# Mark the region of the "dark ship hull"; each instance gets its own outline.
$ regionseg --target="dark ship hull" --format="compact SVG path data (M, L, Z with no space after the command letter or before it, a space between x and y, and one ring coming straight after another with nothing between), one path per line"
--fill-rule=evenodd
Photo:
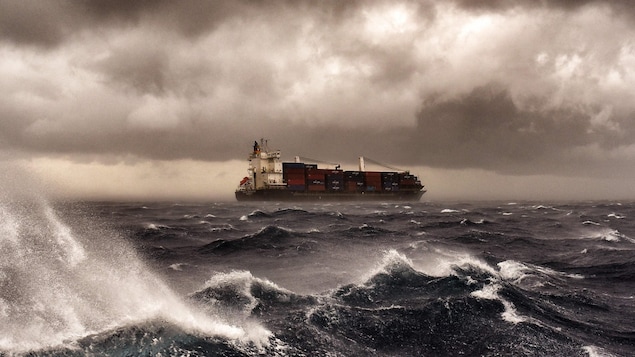
M290 191L285 189L262 189L253 191L236 191L235 196L238 201L405 201L414 202L419 201L426 190L412 191L390 192L309 192Z

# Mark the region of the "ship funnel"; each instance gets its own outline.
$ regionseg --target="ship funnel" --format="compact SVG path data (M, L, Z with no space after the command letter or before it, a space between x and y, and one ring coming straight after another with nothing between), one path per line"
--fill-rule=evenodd
M365 167L364 158L365 157L361 156L359 158L359 171L365 171Z

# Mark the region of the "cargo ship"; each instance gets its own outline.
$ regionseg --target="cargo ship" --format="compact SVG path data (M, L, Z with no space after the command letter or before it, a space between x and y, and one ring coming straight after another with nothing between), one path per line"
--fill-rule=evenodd
M365 171L365 157L359 157L359 171L345 171L340 169L340 165L334 163L333 168L320 168L317 164L300 162L300 158L296 157L294 162L282 162L280 150L269 150L265 139L260 142L254 141L253 151L249 156L248 175L241 180L239 185L235 192L235 196L238 201L315 201L322 200L345 201L363 200L386 201L418 201L426 191L418 178L407 171Z

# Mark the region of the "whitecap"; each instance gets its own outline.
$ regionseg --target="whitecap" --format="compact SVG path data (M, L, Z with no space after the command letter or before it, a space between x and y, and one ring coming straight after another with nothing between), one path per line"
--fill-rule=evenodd
M177 271L182 271L183 266L189 265L185 263L174 263L169 266L170 269Z
M610 353L609 353L601 348L596 346L591 345L589 346L583 346L582 349L585 353L587 353L589 357L612 357L616 356Z
M211 227L209 228L210 232L217 232L230 231L235 230L235 227L233 225L229 224L226 224L222 226Z
M560 272L546 267L518 262L513 260L507 260L497 264L499 268L499 276L504 280L513 281L515 284L530 276L537 277L543 276L554 277L563 277L575 279L583 279L584 277L578 274L572 274ZM542 285L542 280L535 285Z
M519 315L514 305L510 302L502 298L498 293L501 288L500 284L487 284L480 290L473 291L470 295L476 298L480 299L493 300L497 300L503 304L504 310L501 314L501 318L505 321L515 324L522 322L524 322L528 319L520 315Z
M538 210L539 209L552 209L553 207L541 205L534 205L533 208Z
M341 212L337 211L333 212L330 212L329 214L336 217L341 218L345 217L344 216Z
M500 262L497 264L499 268L499 275L502 279L507 280L512 280L517 282L523 278L527 276L529 269L527 266L519 262L511 260Z
M458 210L450 209L444 209L439 213L456 213L460 212Z

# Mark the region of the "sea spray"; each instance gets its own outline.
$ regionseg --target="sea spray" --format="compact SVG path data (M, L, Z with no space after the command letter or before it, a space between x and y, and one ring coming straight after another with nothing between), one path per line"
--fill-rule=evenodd
M214 336L247 343L266 344L270 332L252 322L245 328L231 325L188 304L173 292L138 259L122 238L109 231L94 231L92 236L79 235L59 217L53 206L42 199L24 201L25 199L0 202L0 324L0 352L19 353L59 346L71 347L81 338L120 327L152 320L163 320L176 325L188 333L204 336Z

